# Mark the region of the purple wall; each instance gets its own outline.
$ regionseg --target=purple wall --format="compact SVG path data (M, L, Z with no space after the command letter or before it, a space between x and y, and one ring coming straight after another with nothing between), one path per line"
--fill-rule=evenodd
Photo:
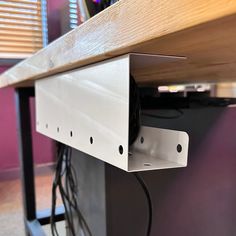
M17 144L16 141L17 141L15 112L14 107L15 109L14 102L13 93L13 89L6 88L8 89L1 89L0 92L0 108L1 106L0 113L1 120L0 125L0 151L1 155L0 160L0 171L4 169L13 168L18 166ZM0 71L2 70L0 67Z
M16 119L15 104L14 89L10 88L5 88L0 90L0 120L1 118L0 127L0 151L1 155L0 160L0 171L13 168L17 168L19 166L18 153L17 131L16 126ZM54 146L52 141L45 137L35 132L35 126L34 105L34 101L31 101L32 119L33 142L35 163L38 164L48 163L53 161ZM8 68L2 66L0 69L0 73Z

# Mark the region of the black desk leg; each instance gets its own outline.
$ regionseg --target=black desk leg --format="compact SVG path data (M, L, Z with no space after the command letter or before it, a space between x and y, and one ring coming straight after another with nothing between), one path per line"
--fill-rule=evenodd
M16 108L18 136L19 153L21 173L22 190L23 200L24 219L25 225L26 235L38 236L42 236L46 235L43 231L41 225L50 223L50 211L45 211L45 213L37 214L36 209L35 193L34 172L33 156L32 139L31 125L30 106L30 97L34 97L34 88L17 88L16 91ZM58 211L58 213L56 217L56 221L64 220L64 209Z
M31 128L30 111L30 97L34 95L34 88L20 88L16 90L16 108L18 136L19 153L21 173L22 189L24 213L26 230L26 235L30 235L27 229L27 221L32 221L36 219L36 210L35 195L34 172L33 161L32 138Z

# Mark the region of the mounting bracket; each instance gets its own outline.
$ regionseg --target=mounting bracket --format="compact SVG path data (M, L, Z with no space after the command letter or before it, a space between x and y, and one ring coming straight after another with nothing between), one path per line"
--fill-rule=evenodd
M132 146L129 146L129 92L130 74L135 74L138 70L142 70L151 66L156 66L161 63L166 63L184 59L179 57L132 53L124 55L94 64L74 70L46 78L35 82L36 94L36 107L37 131L47 136L70 146L122 169L129 172L169 168L182 167L187 166L188 140L188 136L185 132L147 127L141 127L139 135L137 139Z

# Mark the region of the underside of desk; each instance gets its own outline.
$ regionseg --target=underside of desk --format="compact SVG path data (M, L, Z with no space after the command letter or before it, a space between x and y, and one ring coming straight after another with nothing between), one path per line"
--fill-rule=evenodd
M57 40L30 58L20 63L0 76L0 86L21 86L27 84L31 81L61 72L66 71L90 64L130 52L137 52L169 55L186 56L188 60L180 62L173 62L172 65L164 64L160 66L139 71L135 76L136 80L141 84L161 84L199 82L203 82L234 81L236 74L235 58L236 52L235 42L236 40L236 1L223 0L211 1L206 1L178 0L174 1L166 0L157 1L147 0L143 1L121 0L74 30Z

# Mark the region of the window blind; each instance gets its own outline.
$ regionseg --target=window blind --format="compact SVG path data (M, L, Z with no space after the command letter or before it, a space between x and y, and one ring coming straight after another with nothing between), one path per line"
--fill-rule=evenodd
M44 39L43 35L44 31L43 16L43 2L40 0L12 0L2 1L0 0L0 58L23 58L27 57L31 55L43 47Z

